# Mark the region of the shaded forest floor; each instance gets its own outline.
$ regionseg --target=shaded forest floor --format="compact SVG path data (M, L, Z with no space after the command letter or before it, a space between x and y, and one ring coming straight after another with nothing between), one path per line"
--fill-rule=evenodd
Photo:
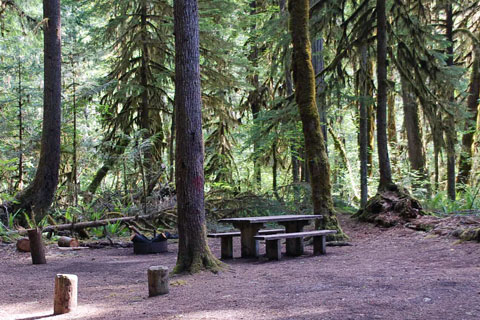
M341 214L342 226L351 238L351 246L328 247L326 256L311 256L312 246L306 247L306 255L296 258L285 258L279 262L237 259L228 262L229 269L218 274L204 273L171 277L170 294L152 298L147 297L146 269L153 265L165 265L172 269L176 259L176 244L169 242L169 253L156 255L135 256L132 248L113 248L61 251L53 245L47 249L47 265L32 266L29 254L16 252L14 245L0 244L0 319L219 319L461 319L480 319L480 244L475 242L459 242L454 239L399 226L388 229L381 229L369 224L359 223ZM54 275L58 273L73 273L79 276L79 307L74 313L52 317ZM219 242L212 238L210 244L216 256L220 254ZM239 239L234 244L236 256L239 256Z

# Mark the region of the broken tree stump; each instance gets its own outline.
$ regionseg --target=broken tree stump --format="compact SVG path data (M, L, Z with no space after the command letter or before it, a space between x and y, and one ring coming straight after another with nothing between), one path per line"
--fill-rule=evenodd
M56 315L68 313L74 310L77 306L77 290L78 278L76 275L66 274L57 274L55 278L54 306L54 314Z
M32 261L33 264L46 264L45 251L44 242L43 244L42 235L42 231L41 229L37 227L38 228L30 229L27 231L30 244L31 253Z
M16 247L18 251L23 252L30 252L30 241L27 237L23 237L23 238L18 239L16 243Z
M77 239L64 236L63 236L58 239L58 246L61 247L77 247L79 246L79 242Z
M147 271L148 277L148 281L149 297L166 294L169 293L169 276L168 267L162 266L150 266Z

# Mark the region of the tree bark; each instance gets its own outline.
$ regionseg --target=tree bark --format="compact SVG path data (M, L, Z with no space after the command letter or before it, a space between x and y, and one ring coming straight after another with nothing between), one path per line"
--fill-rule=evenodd
M323 76L316 78L316 88L318 88L318 91L316 95L316 101L321 123L322 132L325 142L325 147L328 156L327 141L328 143L327 126L327 106L325 94L326 86L325 81ZM318 38L313 41L312 46L312 63L314 70L315 76L323 71L324 67L323 48L323 38Z
M404 124L406 131L407 137L408 153L410 165L412 170L416 176L415 180L421 182L419 183L413 182L413 188L423 187L421 186L427 187L427 192L429 189L429 185L427 179L426 160L425 153L423 149L423 143L422 132L420 123L418 105L409 81L402 76L401 80L404 118Z
M78 278L76 275L66 274L57 274L55 278L54 306L54 315L64 314L71 312L75 310L77 306Z
M46 264L45 249L42 237L42 230L39 228L33 228L35 229L30 229L27 231L29 240L30 242L30 249L32 261L33 264Z
M446 116L446 120L445 127L444 125L447 156L447 192L449 197L453 202L456 198L455 163L455 147L456 141L455 118L453 108ZM446 10L446 37L449 42L447 49L448 58L447 59L447 66L454 66L453 49L453 11L452 4L448 3ZM454 99L454 89L449 84L448 93L448 98L451 106L453 107Z
M398 142L396 128L396 121L395 117L396 113L395 106L395 93L391 89L387 99L388 115L387 123L388 139L389 144L392 149L395 148Z
M303 132L305 140L306 157L309 169L312 192L314 214L320 214L324 216L322 224L315 227L319 228L337 229L341 237L345 236L342 231L335 215L331 193L330 172L330 168L326 152L325 141L322 133L320 119L316 105L315 82L315 76L311 60L311 48L309 36L309 0L290 0L288 6L290 14L290 29L292 37L293 47L293 55L292 62L295 87L295 97L298 107L303 127Z
M474 56L470 80L469 91L469 95L467 99L467 105L468 115L465 124L465 132L462 137L462 151L460 155L459 166L459 172L457 176L457 182L461 185L465 185L469 183L472 165L473 147L476 127L476 123L478 115L478 109L479 103L478 103L480 87L480 46L473 40L473 52ZM477 38L480 38L480 34L479 32Z
M369 105L366 100L369 98L368 81L368 48L366 43L360 47L360 70L358 79L359 85L359 94L360 98L359 105L360 110L359 129L359 142L360 174L360 185L361 191L360 202L361 208L364 208L368 200L368 176L369 140L368 117L368 111Z
M174 5L175 61L175 103L177 132L176 155L176 181L179 245L177 263L174 271L195 273L203 269L217 270L221 264L212 254L207 243L204 198L204 152L202 126L199 54L199 38L198 5L196 0L175 0Z
M22 192L16 198L17 202L14 206L14 211L22 209L28 212L34 211L36 221L40 221L44 217L54 198L58 182L60 158L61 109L61 33L60 0L43 0L43 13L44 19L48 19L48 23L43 26L44 34L44 100L43 121L40 156L35 177L31 184Z
M152 120L151 119L149 101L149 88L152 84L148 80L150 57L148 45L147 17L148 13L147 8L147 0L141 0L140 11L140 18L141 40L142 41L141 52L140 82L142 89L140 104L140 126L142 130L142 138L144 141L149 139L152 135L151 124ZM143 159L139 159L142 165L141 168L144 170L142 174L143 185L146 192L146 186L151 184L151 181L155 175L152 168L155 168L154 162L155 160L153 154L151 145L154 143L147 143L141 152L143 155ZM146 198L149 194L144 194L142 198Z
M386 0L377 0L377 77L378 86L377 91L377 143L379 162L380 176L379 191L383 191L393 185L388 147L387 130L387 92L388 88L387 81L387 63L386 59L387 53L387 41L386 18Z
M148 268L147 273L148 281L149 297L167 294L169 293L169 274L168 267L164 266L152 266Z
M63 236L58 239L58 243L57 241L59 247L79 247L79 242L77 239L64 236Z
M19 57L18 64L18 116L19 126L18 130L19 136L19 146L18 175L17 190L22 190L23 188L23 142L23 112L23 103L22 80L22 63Z
M259 80L259 76L256 72L252 75L251 83L254 87L254 90L250 92L248 99L251 109L252 115L254 122L258 117L258 113L260 112L261 104L261 90ZM257 141L255 141L253 146L254 150L253 160L254 168L254 174L255 186L257 190L261 190L261 166L258 160L260 151L260 149ZM258 53L259 49L255 43L252 47L249 57L249 59L252 63L253 67L256 69L258 66L257 59L258 61ZM257 2L258 1L254 0L250 2L251 13L250 11L251 16L256 14ZM256 26L254 23L251 28L252 32L256 30Z

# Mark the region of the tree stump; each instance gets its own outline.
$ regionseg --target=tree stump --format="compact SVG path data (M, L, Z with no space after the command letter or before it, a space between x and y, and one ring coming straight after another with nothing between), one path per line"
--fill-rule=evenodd
M31 255L33 264L46 264L45 251L45 250L42 238L42 230L38 227L34 229L29 229L27 232L30 243Z
M147 271L148 277L149 298L150 297L169 293L169 276L168 267L162 266L150 266Z
M66 274L57 274L55 278L54 306L54 315L68 313L74 310L77 306L77 290L78 278L76 275Z
M64 236L63 236L58 239L58 246L61 247L77 247L79 246L79 242L77 239Z
M30 241L27 237L23 237L23 238L18 239L16 243L16 247L18 251L23 252L29 252L31 251L30 246Z

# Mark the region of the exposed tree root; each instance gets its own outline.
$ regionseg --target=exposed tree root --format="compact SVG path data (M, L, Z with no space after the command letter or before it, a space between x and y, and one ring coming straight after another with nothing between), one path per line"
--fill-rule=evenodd
M363 221L375 223L375 224L386 227L391 227L403 222L409 221L423 215L422 208L420 202L411 196L407 190L396 186L393 186L378 193L368 201L364 209L360 209L354 216Z

